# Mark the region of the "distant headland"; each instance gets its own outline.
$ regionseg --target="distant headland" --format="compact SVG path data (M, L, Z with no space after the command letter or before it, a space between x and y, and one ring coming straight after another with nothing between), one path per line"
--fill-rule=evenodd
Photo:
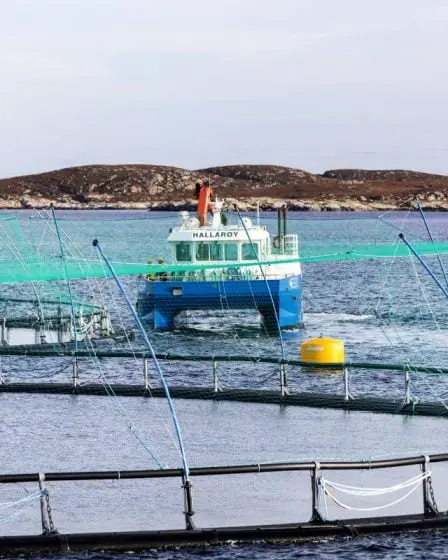
M10 209L47 207L53 203L57 208L76 209L127 209L180 210L195 207L195 182L209 180L216 193L232 208L236 202L241 210L255 210L258 201L261 210L273 210L286 203L291 210L314 211L383 211L413 207L413 200L417 195L423 207L428 210L448 210L448 176L404 170L376 170L346 169L328 170L321 174L313 174L300 169L271 165L234 165L192 170L166 166L125 164L121 165L92 165L67 168L38 174L0 179L0 208Z

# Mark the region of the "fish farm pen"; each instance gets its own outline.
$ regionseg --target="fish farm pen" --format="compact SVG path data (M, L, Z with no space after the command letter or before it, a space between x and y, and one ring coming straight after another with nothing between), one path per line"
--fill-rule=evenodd
M442 402L432 402L430 394L416 399L412 393L411 375L429 375L448 376L448 369L423 366L406 367L396 364L349 362L343 364L325 363L314 364L297 360L285 360L263 357L252 358L247 356L200 356L165 354L156 354L157 359L163 362L210 362L210 382L201 386L170 384L170 391L173 397L187 399L205 399L243 402L280 404L285 405L341 409L349 411L363 411L394 414L448 417L448 407ZM10 357L19 358L15 368L20 367L20 358L31 357L39 360L66 357L70 360L60 373L68 378L66 382L32 381L19 382L7 377L4 370L0 379L0 393L46 393L108 396L112 390L116 396L133 397L166 397L163 389L150 374L149 364L152 356L145 352L108 351L96 350L95 355L98 360L113 360L138 359L141 363L141 383L92 383L89 379L89 372L79 374L85 360L87 367L92 355L89 351L76 351L60 348L56 351L30 347L0 348L0 357ZM243 363L255 367L265 365L276 366L278 374L271 374L269 380L276 379L277 389L263 389L256 386L227 388L220 381L219 364ZM357 370L376 372L389 372L396 376L401 387L401 395L394 399L359 395L355 396L351 391L350 381L352 373ZM327 394L320 392L305 392L288 389L288 375L293 376L296 371L304 371L308 373L339 373L341 378L339 394Z
M0 537L0 552L18 554L42 551L48 552L86 550L133 550L158 547L174 546L209 545L229 541L302 541L332 537L347 537L423 529L448 529L448 514L438 510L431 479L431 465L448 461L448 453L430 456L411 457L365 462L312 462L203 467L192 468L189 475L195 479L224 476L229 477L253 473L264 474L306 472L310 474L309 491L309 522L250 526L201 528L196 526L192 482L186 482L183 469L103 471L93 472L64 472L0 475L0 484L36 483L38 490L26 499L40 506L41 534ZM135 479L156 479L176 478L180 481L183 494L183 512L185 527L179 530L69 534L58 533L57 519L53 516L48 483L61 483L69 481L115 480L120 481ZM388 495L404 489L407 497L421 486L421 511L407 515L329 520L318 506L322 498L338 501L334 495L335 491L353 495ZM419 473L400 484L381 489L363 488L339 484L326 478L325 473L333 471L392 469L412 466L419 467ZM397 503L401 498L392 502Z
M426 529L448 529L448 495L444 484L448 471L448 453L413 450L404 449L389 435L390 456L373 436L382 435L380 426L370 439L380 458L361 459L359 439L367 439L368 422L431 425L430 440L448 415L448 358L443 328L448 287L442 256L448 255L448 242L435 240L423 227L404 228L405 222L373 217L368 239L357 221L343 222L336 235L321 219L301 224L279 209L274 227L234 212L235 223L226 222L221 201L212 200L209 185L199 185L198 216L182 212L168 223L149 217L136 221L57 220L54 209L27 219L0 219L0 282L4 288L0 301L0 398L8 411L3 429L23 439L4 442L5 465L0 476L0 527L22 514L21 521L0 529L0 553L20 554L38 551L133 550L158 547L206 545L231 541L299 541ZM304 460L324 455L328 449L350 453L347 460ZM113 453L91 448L104 436ZM181 424L193 420L196 428L184 439ZM120 449L119 434L131 438L130 451ZM274 411L281 419L275 429L266 417ZM242 419L233 431L224 423L229 417ZM31 440L34 453L24 466L25 449ZM126 526L128 512L138 515L138 523ZM359 423L364 431L357 441L352 437ZM392 303L398 298L406 299L406 310ZM104 505L112 516L93 513ZM111 404L113 421L106 414L104 404ZM13 455L20 451L19 460L8 457L8 442ZM296 422L285 436L291 413ZM244 518L237 511L246 507L251 516ZM22 417L32 434L22 433ZM338 414L344 424L330 425ZM110 492L111 505L101 501ZM269 458L267 436L274 451ZM250 443L253 428L259 430Z

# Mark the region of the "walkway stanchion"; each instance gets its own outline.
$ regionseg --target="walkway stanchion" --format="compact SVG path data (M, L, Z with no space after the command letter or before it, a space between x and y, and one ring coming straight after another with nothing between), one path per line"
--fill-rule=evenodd
M45 484L45 474L41 472L38 473L39 481L39 488L41 493L40 500L41 523L42 527L42 535L49 535L55 532L54 527L51 520L51 524L48 516L49 502L48 491Z
M72 374L73 388L77 388L79 383L78 358L74 356L72 363Z
M213 371L213 380L214 392L216 393L220 391L220 387L218 373L218 365L217 361L213 359L212 365Z
M350 391L350 378L349 373L350 375L349 369L345 364L343 369L344 375L344 401L353 400L353 396Z
M286 370L285 365L282 361L280 364L280 386L281 396L282 398L288 395L287 383Z
M423 510L425 515L438 515L439 512L436 504L432 486L431 472L430 461L430 456L425 455L421 467L425 477L422 484L423 492Z
M311 522L322 522L324 521L319 511L319 491L321 474L320 471L320 463L315 460L314 465L311 471L311 480L312 502L312 509Z
M405 404L407 405L411 404L412 400L410 386L410 378L409 371L406 367L405 372L404 380L405 386Z
M149 382L148 362L147 358L144 358L143 360L143 364L144 384L144 388L147 392L151 390L151 386Z
M192 486L191 481L186 479L184 475L182 475L183 486L184 494L184 511L186 530L193 530L196 528L193 519L194 512L193 508L192 493Z

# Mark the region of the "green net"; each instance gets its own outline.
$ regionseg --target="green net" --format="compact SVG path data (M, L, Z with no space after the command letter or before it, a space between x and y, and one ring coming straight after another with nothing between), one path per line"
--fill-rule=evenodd
M111 221L107 224L96 224L94 228L103 227L100 231L93 229L92 222L84 221L63 222L64 258L51 220L37 220L23 224L16 218L2 218L0 222L0 283L51 281L67 281L71 279L106 278L111 275L92 247L91 242L96 233L101 233L100 241L105 252L109 256L118 275L154 275L166 273L175 276L182 276L192 272L238 268L244 275L244 270L260 264L266 266L296 263L311 263L399 257L408 257L410 252L407 246L399 240L397 231L387 237L389 242L360 242L325 240L315 243L315 223L306 224L310 236L301 235L300 258L290 258L286 255L277 255L267 260L238 262L233 264L226 262L205 263L161 264L147 263L145 258L153 249L150 238L152 221L140 222L137 229L133 230L134 223ZM417 237L411 237L412 246L419 255L426 256L448 253L448 242L429 243ZM126 253L116 254L114 239L125 239L129 248ZM59 288L58 297L61 302L68 302L67 294ZM91 231L91 239L85 239ZM320 220L319 229L323 227Z
M160 265L144 263L124 262L114 262L113 266L118 275L147 275L165 273L183 274L192 271L228 269L233 266L244 269L258 265L266 266L296 263L297 262L308 263L330 261L340 261L394 257L404 257L410 255L409 249L404 245L389 244L381 245L359 245L341 244L340 246L303 248L300 258L280 258L268 260L238 262L233 265L228 262L204 264L166 264ZM110 277L110 273L100 261L92 259L76 259L67 257L65 268L61 257L52 257L44 256L39 258L21 258L19 263L11 258L0 260L0 282L48 281L57 280ZM427 255L448 254L448 243L443 241L438 243L414 243L413 247L419 255Z

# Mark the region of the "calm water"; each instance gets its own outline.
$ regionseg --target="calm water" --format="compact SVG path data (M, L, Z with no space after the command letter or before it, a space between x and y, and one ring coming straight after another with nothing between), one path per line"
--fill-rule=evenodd
M447 299L423 271L409 259L390 259L313 264L303 266L305 329L284 342L286 356L297 357L300 340L322 334L345 339L348 359L446 366L448 325ZM446 451L448 423L443 419L407 418L303 409L282 409L274 406L179 401L177 405L191 465L289 460L371 458ZM27 472L56 470L154 467L153 455L165 465L179 465L166 403L160 400L0 395L4 415L2 472ZM182 524L179 484L175 481L161 484L105 483L51 485L51 493L56 524L61 531L178 527ZM226 494L223 482L202 480L195 485L196 523L202 526L306 520L309 516L309 475L268 477L257 475L238 479ZM166 255L165 239L177 216L151 213L137 212L96 211L92 212L60 212L62 228L85 257L92 255L91 240L97 236L110 259L140 261ZM225 547L133 555L138 558L230 558L361 557L408 558L423 554L428 558L442 557L446 541L443 534L338 541L305 545ZM229 354L280 356L279 341L261 330L255 314L224 313L219 317L208 313L186 317L174 333L151 334L156 350L197 355ZM394 213L383 217L344 215L319 216L292 214L289 230L299 233L302 244L334 243L344 241L397 243L398 227L416 235L426 235L418 214ZM2 358L1 371L8 380L46 378L58 381L70 378L69 360L61 358L38 362L30 358ZM250 365L222 366L218 373L227 387L258 386L273 388L277 382L277 369ZM353 372L352 389L356 394L403 396L403 380L400 374L363 371ZM81 365L81 379L134 382L142 379L141 364L135 361L97 363L92 360ZM287 375L293 389L342 392L342 380L339 374L319 375L290 370ZM163 364L170 383L203 385L212 382L208 364ZM116 324L132 329L130 318L111 281L89 284L91 293L107 302ZM420 398L440 400L448 390L444 376L412 375L413 393ZM43 250L51 250L52 238L29 213L19 212L24 235ZM38 531L38 507L32 506L12 522L0 524L1 534ZM402 481L418 473L406 468L386 480L380 475L363 470L352 483L379 486ZM448 215L430 213L429 220L435 238L448 238ZM448 473L440 466L434 469L434 486L442 508L448 508L444 481ZM23 498L24 488L4 488L1 502ZM405 511L419 511L420 497L418 490L406 503ZM125 280L131 297L136 299L137 279ZM263 223L275 232L275 221L264 216ZM84 297L85 287L78 282L74 286L79 297ZM436 258L426 260L440 276ZM341 511L329 508L330 517L342 516ZM348 482L340 472L334 474L336 480ZM5 293L17 293L17 288L6 287ZM88 558L110 556L82 555ZM138 338L130 345L139 346Z

